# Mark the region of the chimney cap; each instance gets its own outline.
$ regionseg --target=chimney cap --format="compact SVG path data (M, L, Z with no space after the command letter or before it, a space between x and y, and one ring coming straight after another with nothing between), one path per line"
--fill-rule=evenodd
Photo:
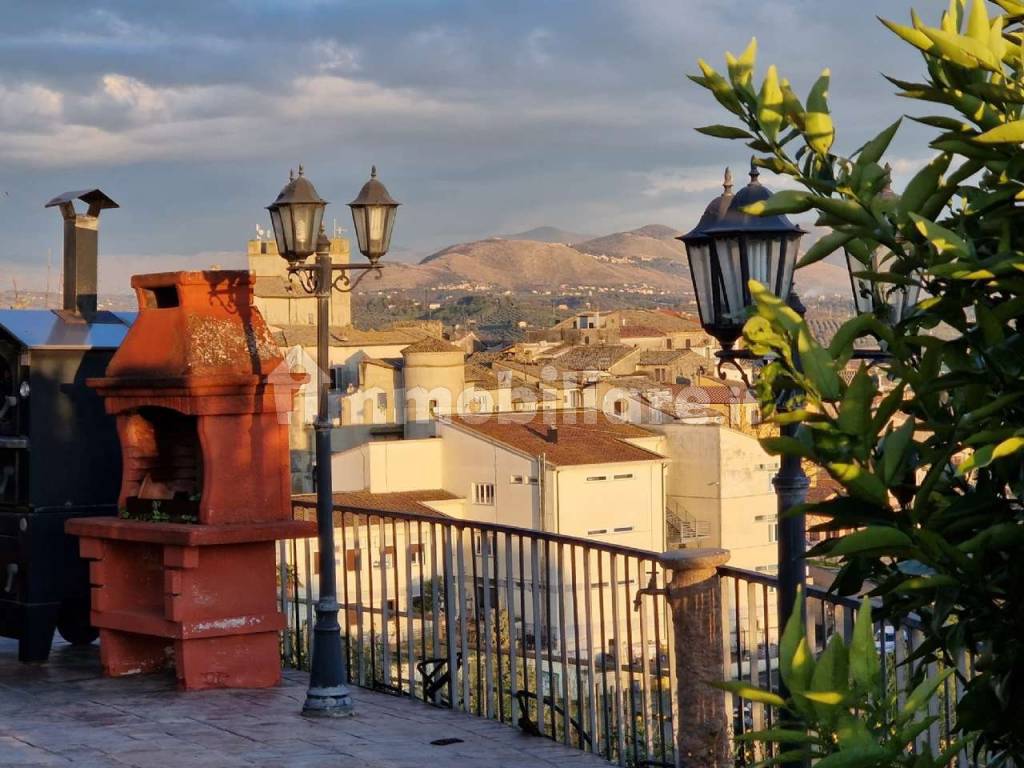
M45 204L45 208L60 206L63 214L67 219L69 213L74 214L72 203L76 199L80 200L88 205L88 215L97 216L101 210L121 207L117 203L98 188L93 188L66 192L55 197Z

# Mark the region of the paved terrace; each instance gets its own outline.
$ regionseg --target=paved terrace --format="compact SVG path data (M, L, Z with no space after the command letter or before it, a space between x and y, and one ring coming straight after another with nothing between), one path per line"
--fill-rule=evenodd
M567 768L608 767L603 760L497 723L358 688L353 690L358 715L344 720L309 720L299 715L307 680L303 673L286 671L283 685L273 690L178 693L170 673L111 680L100 676L98 645L81 649L58 644L46 665L23 665L16 661L16 643L0 638L0 766L163 766L212 768L242 766L361 768L546 768L557 765ZM445 746L430 744L441 739L461 740Z

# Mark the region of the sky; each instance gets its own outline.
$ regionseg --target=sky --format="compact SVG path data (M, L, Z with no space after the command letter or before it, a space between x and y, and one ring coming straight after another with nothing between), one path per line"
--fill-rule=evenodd
M122 206L103 214L100 229L101 292L126 293L130 272L243 265L244 242L270 223L265 210L299 162L329 205L325 220L350 228L348 207L374 163L393 196L401 202L390 258L415 260L445 245L545 225L598 235L655 223L688 230L720 187L723 167L730 164L741 180L750 154L742 144L703 137L692 129L727 118L707 92L685 79L701 56L722 70L725 50L741 51L755 34L760 46L758 78L770 62L804 95L822 67L831 66L833 110L839 127L837 149L849 153L905 111L921 113L921 106L897 98L881 72L912 79L922 71L921 59L877 22L876 15L906 21L910 0L277 0L76 0L5 0L0 51L0 290L9 289L11 275L24 287L41 286L48 258L60 264L59 215L43 203L66 190L99 187ZM927 129L907 123L890 151L898 182L927 159ZM945 3L941 0L915 0L913 5L934 24Z

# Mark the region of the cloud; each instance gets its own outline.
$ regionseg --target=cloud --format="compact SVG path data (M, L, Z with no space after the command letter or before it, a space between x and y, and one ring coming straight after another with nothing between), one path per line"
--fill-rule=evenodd
M318 69L323 72L350 74L361 70L358 51L354 48L345 45L334 39L321 39L313 42L313 55L317 62Z

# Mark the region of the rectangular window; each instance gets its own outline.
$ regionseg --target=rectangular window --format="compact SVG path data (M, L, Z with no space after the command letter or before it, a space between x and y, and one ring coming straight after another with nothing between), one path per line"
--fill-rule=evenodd
M769 524L768 529L768 538L769 542L773 543L778 541L778 523L777 522Z
M479 556L485 553L489 555L490 551L489 537L478 532L474 534L474 553Z
M519 485L524 484L524 475L510 475L510 484L515 484Z
M419 564L423 554L423 544L410 544L410 562L414 565Z
M588 530L588 535L600 535L608 533L607 529L594 529L592 530Z
M603 475L601 476L590 476L586 478L586 482L598 482L607 480L607 476Z
M630 479L634 478L632 473L627 473L625 474L618 474L614 475L614 480Z
M395 548L392 546L385 546L383 551L384 563L384 568L392 568L394 564L394 560Z
M493 483L472 483L473 499L475 504L493 506L495 495L495 488Z
M385 411L387 408L387 393L377 393L377 406L378 410Z
M529 477L528 481L530 485L539 485L539 478L537 477Z
M359 559L359 550L355 549L350 549L346 551L346 571L354 571L358 569Z
M386 609L390 616L394 616L396 609L396 601L393 599L388 599L386 602Z
M633 526L627 526L623 527L617 527L612 530L616 533L629 532L633 531Z

